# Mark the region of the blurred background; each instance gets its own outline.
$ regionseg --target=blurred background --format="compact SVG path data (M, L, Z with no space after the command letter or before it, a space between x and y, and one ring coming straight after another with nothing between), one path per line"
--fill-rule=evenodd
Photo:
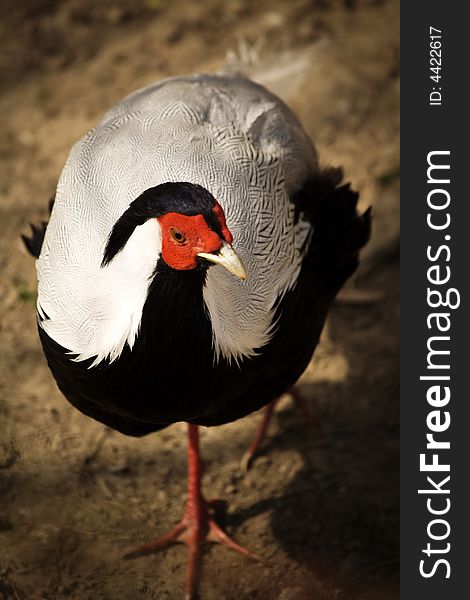
M142 439L126 438L81 415L61 397L48 370L36 335L34 262L22 248L20 237L30 223L47 218L47 204L72 144L87 132L108 108L134 89L168 76L225 69L240 70L278 94L295 110L318 149L322 164L344 165L347 179L361 192L361 208L373 205L374 231L358 274L336 301L314 359L299 384L315 417L315 429L306 425L287 395L281 402L261 452L247 475L240 470L240 460L261 419L258 413L232 424L202 431L202 448L207 468L204 483L208 496L222 498L221 518L230 535L268 560L260 566L224 548L208 547L203 565L201 594L204 599L282 599L390 600L398 598L398 299L399 99L399 3L394 0L233 0L229 2L176 0L1 0L0 45L0 594L1 600L61 600L181 599L187 550L180 545L154 556L123 564L119 556L135 545L163 533L179 519L186 486L186 428L179 424Z

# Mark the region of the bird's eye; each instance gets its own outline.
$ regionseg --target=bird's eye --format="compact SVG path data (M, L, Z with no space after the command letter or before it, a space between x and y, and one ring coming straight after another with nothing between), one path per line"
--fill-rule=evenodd
M173 227L171 228L170 229L170 234L173 240L179 244L183 244L186 240L186 238L184 234L177 229Z

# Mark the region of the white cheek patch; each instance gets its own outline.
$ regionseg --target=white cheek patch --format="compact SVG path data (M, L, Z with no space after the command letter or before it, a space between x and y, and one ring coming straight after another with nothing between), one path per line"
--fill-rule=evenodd
M137 337L148 290L161 250L161 229L156 219L151 219L144 224L136 228L121 252L117 254L108 266L100 267L101 256L97 256L93 264L84 265L75 273L70 273L67 279L56 283L48 290L42 290L38 298L39 310L46 313L50 319L40 322L43 328L49 336L76 356L73 360L80 361L95 357L92 367L98 364L104 359L115 360L119 357L126 343L132 348ZM53 300L49 300L50 296L49 292L54 295Z

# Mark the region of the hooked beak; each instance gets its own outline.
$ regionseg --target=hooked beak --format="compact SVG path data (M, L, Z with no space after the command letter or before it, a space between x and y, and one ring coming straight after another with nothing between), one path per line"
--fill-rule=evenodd
M245 269L240 259L230 244L223 242L222 246L217 253L203 253L205 252L198 253L198 256L204 258L209 261L224 267L235 276L243 280L247 277Z

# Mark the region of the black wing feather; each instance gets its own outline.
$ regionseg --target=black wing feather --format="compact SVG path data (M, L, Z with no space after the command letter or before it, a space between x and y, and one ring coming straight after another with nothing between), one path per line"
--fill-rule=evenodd
M33 257L38 258L40 254L43 242L49 219L46 221L42 221L40 225L38 226L34 224L30 223L31 232L29 237L22 234L21 237L25 246L27 250ZM54 202L54 198L51 198L48 205L49 217L50 217Z
M341 168L326 168L316 176L306 181L303 187L293 198L297 216L301 214L313 224L314 230L313 238L306 259L307 263L315 263L315 270L320 270L332 278L343 278L349 276L357 266L359 250L369 241L371 226L371 207L361 215L357 212L358 192L351 189L350 183L342 183L343 177L343 172Z

